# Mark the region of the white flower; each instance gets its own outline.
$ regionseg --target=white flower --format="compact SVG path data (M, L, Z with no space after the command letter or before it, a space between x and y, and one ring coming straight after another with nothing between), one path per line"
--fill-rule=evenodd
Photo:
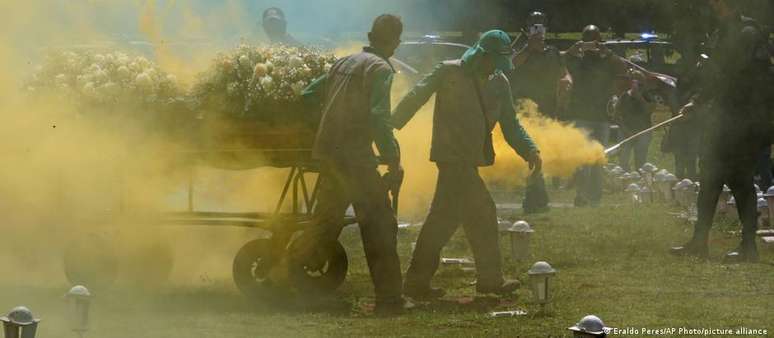
M250 60L248 56L243 54L244 55L239 56L238 61L241 66L249 66L250 62Z
M136 76L135 81L136 86L143 89L148 88L152 86L152 80L150 76L145 73L141 73Z
M229 96L233 96L237 94L238 88L238 83L236 82L232 82L227 85L227 93Z
M306 87L306 83L302 81L299 81L292 84L291 87L295 95L298 96L302 93L303 89Z
M116 83L112 82L108 82L103 85L99 87L99 92L103 95L107 97L113 97L117 96L120 92L120 88Z
M177 80L176 76L172 74L168 74L165 79L173 85L175 85L177 84Z
M122 80L127 80L131 77L131 73L128 67L126 66L119 66L117 70L118 77Z
M262 87L267 90L271 90L274 86L274 81L272 77L270 76L265 76L261 78L259 84L260 82L261 87Z
M299 57L294 55L289 58L289 62L288 60L290 66L296 68L294 67L299 67L303 64L303 60Z
M94 71L93 77L95 81L101 83L107 81L108 77L107 73L103 70L102 71L101 69L95 72Z
M267 65L262 63L258 63L255 67L253 76L256 78L260 78L264 76L268 73L268 69Z
M89 97L93 98L97 96L97 94L94 82L88 82L82 87L83 94Z

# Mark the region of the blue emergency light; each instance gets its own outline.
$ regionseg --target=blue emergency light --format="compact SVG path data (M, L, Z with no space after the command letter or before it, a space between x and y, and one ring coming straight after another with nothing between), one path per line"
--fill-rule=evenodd
M641 34L641 38L644 40L653 40L658 38L658 35L654 33L650 33L646 32Z

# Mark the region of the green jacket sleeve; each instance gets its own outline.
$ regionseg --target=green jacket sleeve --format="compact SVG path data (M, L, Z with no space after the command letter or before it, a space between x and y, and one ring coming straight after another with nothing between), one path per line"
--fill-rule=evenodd
M502 132L506 141L525 161L532 152L538 151L538 148L526 131L519 122L514 106L512 97L510 94L510 87L499 95L503 101L501 104L502 109L499 122Z
M409 93L404 96L393 112L390 122L393 127L401 130L416 113L429 99L438 89L439 85L443 66L440 64L435 67L431 73L427 75L415 85Z
M301 96L303 101L306 105L313 106L319 106L322 104L325 84L327 83L327 74L325 74L315 79L302 91Z
M372 87L370 101L370 110L372 117L372 126L374 134L374 142L383 160L388 162L393 162L400 159L400 155L398 151L398 144L389 121L390 119L391 97L390 95L393 76L393 71L385 69L379 71L375 75Z

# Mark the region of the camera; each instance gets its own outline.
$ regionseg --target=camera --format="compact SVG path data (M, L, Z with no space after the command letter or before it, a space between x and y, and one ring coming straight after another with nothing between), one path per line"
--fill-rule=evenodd
M529 27L529 35L532 36L540 34L540 35L544 35L546 32L546 27L542 24L534 24L530 26Z

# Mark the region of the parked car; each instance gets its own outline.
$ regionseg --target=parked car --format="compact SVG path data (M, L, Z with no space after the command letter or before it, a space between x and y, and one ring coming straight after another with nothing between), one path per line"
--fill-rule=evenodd
M403 73L411 79L416 81L424 75L432 71L435 66L442 61L460 58L463 54L470 46L463 44L448 41L436 35L427 35L417 40L402 42L392 59L394 65L399 73Z

